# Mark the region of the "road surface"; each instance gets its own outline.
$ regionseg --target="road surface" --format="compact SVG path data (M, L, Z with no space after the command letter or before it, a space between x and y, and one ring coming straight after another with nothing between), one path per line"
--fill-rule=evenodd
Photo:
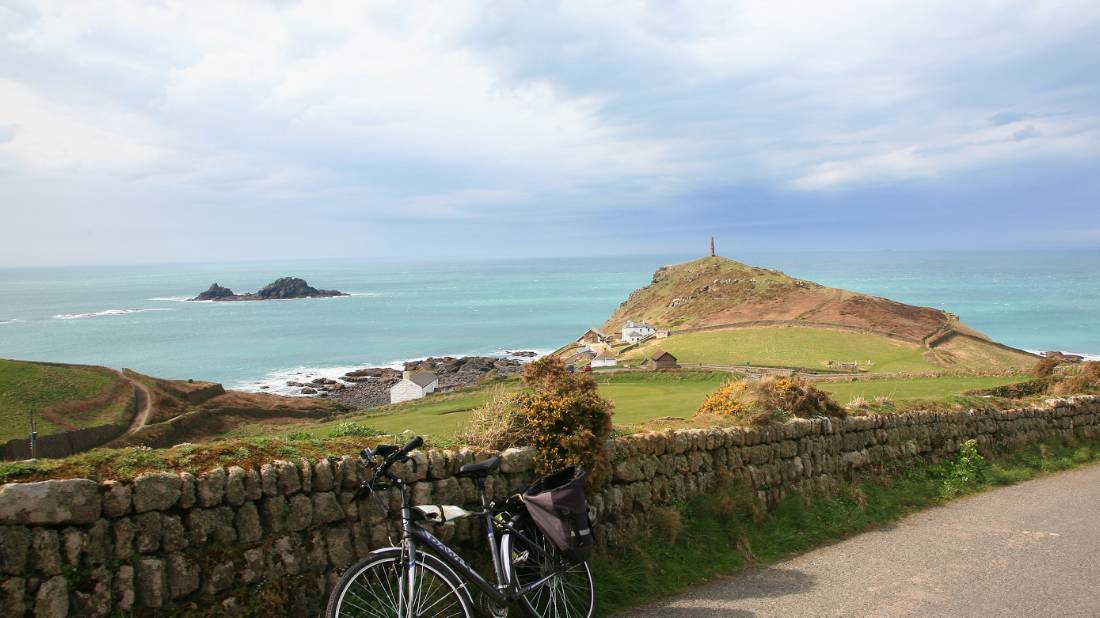
M1100 464L976 495L910 516L894 525L873 531L771 566L722 578L660 603L626 612L622 616L676 617L825 616L1100 616Z

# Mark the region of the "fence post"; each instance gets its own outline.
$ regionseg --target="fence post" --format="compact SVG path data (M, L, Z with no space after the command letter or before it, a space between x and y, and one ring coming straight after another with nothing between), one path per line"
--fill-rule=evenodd
M30 422L31 426L30 443L30 453L31 459L37 459L37 436L38 434L36 426L36 420L31 411L31 417Z

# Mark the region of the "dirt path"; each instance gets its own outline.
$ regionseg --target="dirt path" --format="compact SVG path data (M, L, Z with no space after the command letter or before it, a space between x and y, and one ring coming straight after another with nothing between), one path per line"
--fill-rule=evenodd
M137 409L129 427L122 435L103 446L111 447L133 435L147 423L151 410L152 397L147 387L139 382L123 375L123 379L128 381L134 386Z
M685 617L832 616L1100 616L1100 528L1096 524L1096 507L1100 502L1100 464L980 494L912 515L901 521L773 565L725 577L664 602L623 612L622 616Z

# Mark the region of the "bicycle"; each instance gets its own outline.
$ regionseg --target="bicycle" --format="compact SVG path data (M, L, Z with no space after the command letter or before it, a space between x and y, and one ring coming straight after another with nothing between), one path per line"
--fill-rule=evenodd
M345 571L330 596L325 612L328 618L354 618L474 617L476 612L495 618L507 616L509 606L517 605L530 618L588 618L594 615L596 592L588 562L568 562L526 514L518 495L510 497L502 508L490 502L485 490L485 479L500 466L499 456L462 467L456 476L472 478L480 494L481 510L473 513L456 506L412 506L407 484L389 469L394 463L409 461L409 453L424 443L418 436L404 446L382 445L362 450L361 456L374 473L355 493L357 500L396 486L401 492L401 537L399 545L375 550ZM427 530L420 522L443 523L464 517L479 517L485 519L485 532L492 560L495 582L486 579L450 548ZM480 594L476 603L469 584Z

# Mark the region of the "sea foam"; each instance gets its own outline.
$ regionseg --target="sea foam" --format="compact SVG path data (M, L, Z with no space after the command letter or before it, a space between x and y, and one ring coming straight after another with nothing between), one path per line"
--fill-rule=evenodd
M316 378L324 378L341 380L346 373L366 367L375 366L370 363L362 363L357 365L343 366L315 367L300 366L272 371L261 378L256 380L242 380L233 385L231 389L252 392L262 392L281 395L296 396L301 395L299 387L286 386L286 382L293 381L307 384Z
M110 309L96 312L92 312L72 314L59 314L52 316L53 319L66 320L82 319L83 318L105 316L114 316L157 311L171 311L174 309L164 308L144 308L142 309Z

